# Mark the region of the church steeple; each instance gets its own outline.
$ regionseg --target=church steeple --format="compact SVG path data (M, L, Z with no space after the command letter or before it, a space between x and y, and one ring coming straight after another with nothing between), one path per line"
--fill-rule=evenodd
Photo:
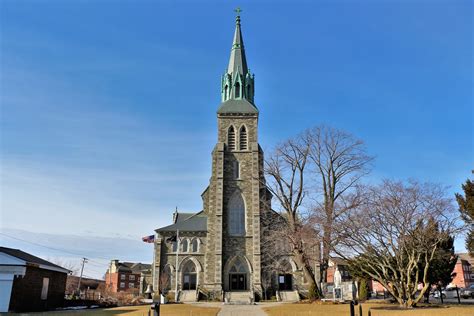
M239 8L235 10L237 12L235 29L229 62L229 63L226 71L222 77L221 86L221 101L225 103L232 100L241 102L238 106L234 101L232 106L229 104L221 104L218 113L226 112L227 113L239 113L243 112L248 113L259 113L254 104L254 75L250 73L247 64L243 39L241 28L240 10ZM249 103L244 105L243 103Z
M244 46L241 30L240 15L237 15L236 20L236 26L232 46L230 58L227 73L230 74L240 73L241 75L245 76L248 72Z

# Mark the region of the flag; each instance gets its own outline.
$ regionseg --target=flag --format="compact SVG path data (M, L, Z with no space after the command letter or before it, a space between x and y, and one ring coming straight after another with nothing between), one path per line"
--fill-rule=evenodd
M142 241L148 243L154 243L155 239L155 236L153 235L148 235L150 236L146 236L142 238Z
M167 242L176 242L177 240L177 236L175 235L172 236L167 238L166 241Z

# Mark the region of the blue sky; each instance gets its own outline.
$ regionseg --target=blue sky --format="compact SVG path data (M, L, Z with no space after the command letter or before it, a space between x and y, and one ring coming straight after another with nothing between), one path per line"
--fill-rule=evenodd
M249 66L256 76L256 103L260 110L260 143L267 152L278 142L307 128L322 123L346 130L365 141L370 153L376 157L375 167L368 181L374 182L386 177L398 179L414 178L441 183L456 193L474 168L473 130L473 5L471 1L250 1L202 1L198 3L178 1L19 1L5 0L0 2L1 52L1 223L3 231L20 238L46 245L55 245L54 234L65 239L75 236L77 241L61 245L61 249L81 249L81 254L93 257L94 243L89 241L85 247L83 236L135 240L170 222L173 210L197 211L201 209L201 193L208 184L211 164L210 154L216 141L216 110L219 103L220 77L227 65L234 27L234 7L242 6L242 27ZM151 249L144 244L112 246L104 257L151 261ZM2 236L2 244L26 248L39 255L58 256L62 253Z

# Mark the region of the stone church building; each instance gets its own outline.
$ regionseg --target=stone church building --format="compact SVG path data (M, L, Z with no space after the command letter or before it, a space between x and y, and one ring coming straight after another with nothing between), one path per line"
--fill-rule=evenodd
M217 110L217 142L212 153L212 173L209 185L201 195L203 203L202 211L195 213L182 213L175 211L171 225L156 229L154 261L154 286L155 293L163 291L174 294L177 289L179 301L193 301L201 299L240 301L257 300L270 295L276 295L279 299L297 300L306 289L302 271L296 265L286 247L282 246L278 253L263 243L266 233L276 230L283 217L271 209L272 196L265 183L263 167L264 155L258 141L258 127L259 111L254 103L254 76L248 69L241 29L240 16L236 17L236 25L228 67L221 80L221 103Z

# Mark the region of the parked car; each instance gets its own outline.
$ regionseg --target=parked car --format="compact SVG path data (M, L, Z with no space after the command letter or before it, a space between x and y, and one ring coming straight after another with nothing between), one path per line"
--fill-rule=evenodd
M474 284L471 284L470 286L466 288L461 291L461 297L465 298L466 299L472 297L470 298L474 298Z
M457 292L455 287L450 287L452 288L447 288L442 290L441 292L442 294L442 298L457 298L458 296ZM435 298L439 298L440 293L439 291L435 291L434 296ZM458 289L459 292L462 290Z

